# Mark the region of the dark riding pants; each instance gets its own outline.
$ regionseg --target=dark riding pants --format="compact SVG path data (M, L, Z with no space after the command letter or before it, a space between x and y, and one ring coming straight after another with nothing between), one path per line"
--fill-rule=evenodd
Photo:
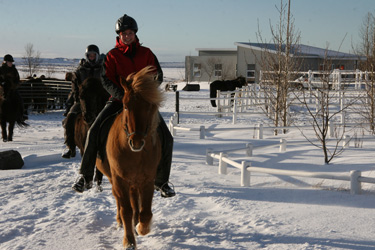
M106 118L114 114L122 109L122 103L113 101L108 101L106 105L98 115L94 122L91 126L88 132L85 144L85 148L81 163L80 172L87 180L92 180L94 175L96 158L97 156L98 147L97 142L100 130L100 125L104 122Z

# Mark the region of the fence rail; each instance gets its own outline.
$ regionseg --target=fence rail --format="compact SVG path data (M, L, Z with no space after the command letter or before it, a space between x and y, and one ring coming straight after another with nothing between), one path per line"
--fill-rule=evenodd
M337 180L350 181L350 190L351 194L361 194L361 183L375 183L375 178L369 177L365 177L361 176L361 171L353 170L348 173L338 173L316 172L274 169L270 168L255 167L251 165L251 162L247 161L242 161L239 163L227 157L227 152L232 150L227 150L223 152L213 152L212 149L207 149L206 154L206 164L213 165L213 159L218 159L219 161L218 174L227 174L227 168L228 164L236 168L241 170L240 185L243 186L250 186L251 171L252 172L262 173L274 175L295 176L312 178L327 179ZM280 152L285 151L286 149L286 142L282 141L280 144ZM245 150L247 155L249 156L249 148L247 144L246 147L241 149L237 148L234 151ZM252 146L251 149L255 149Z
M23 100L25 107L29 107L30 106L39 111L42 109L61 109L65 108L65 104L69 94L71 90L71 82L58 80L43 80L41 81L26 81L21 83L18 90Z

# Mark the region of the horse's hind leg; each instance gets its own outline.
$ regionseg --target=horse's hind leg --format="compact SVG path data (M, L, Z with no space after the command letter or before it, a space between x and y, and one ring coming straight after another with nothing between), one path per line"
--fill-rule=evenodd
M2 120L1 122L2 136L3 141L6 142L8 140L7 133L7 129L6 125L7 125L5 121Z
M94 181L96 182L97 186L97 190L100 192L104 191L103 190L102 185L101 187L103 177L103 173L101 173L99 169L96 166L95 171L95 176Z
M13 135L15 123L15 121L11 122L10 122L8 126L8 141L12 141L13 139Z
M136 228L139 235L144 235L148 234L151 230L152 218L153 214L152 213L152 202L154 189L154 185L153 182L151 182L146 184L145 185L143 189L144 190L140 190L140 198L141 200L140 205L139 222Z

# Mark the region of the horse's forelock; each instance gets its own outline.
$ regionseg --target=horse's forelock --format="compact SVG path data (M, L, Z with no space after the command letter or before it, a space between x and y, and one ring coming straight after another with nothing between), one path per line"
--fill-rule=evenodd
M159 106L163 99L161 92L158 87L158 82L155 78L154 72L154 68L152 67L147 67L135 74L132 74L130 78L128 76L127 80L131 80L131 87L134 94L142 97L145 101L153 104Z

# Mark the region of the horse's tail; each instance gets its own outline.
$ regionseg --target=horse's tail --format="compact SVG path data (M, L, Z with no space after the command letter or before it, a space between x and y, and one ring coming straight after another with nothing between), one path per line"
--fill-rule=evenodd
M24 128L29 126L29 124L28 124L24 121L22 119L18 119L16 122L17 126L21 128Z
M216 84L214 84L214 82L210 84L210 98L216 98L217 91L216 88ZM210 100L212 107L216 107L216 103L215 100Z

